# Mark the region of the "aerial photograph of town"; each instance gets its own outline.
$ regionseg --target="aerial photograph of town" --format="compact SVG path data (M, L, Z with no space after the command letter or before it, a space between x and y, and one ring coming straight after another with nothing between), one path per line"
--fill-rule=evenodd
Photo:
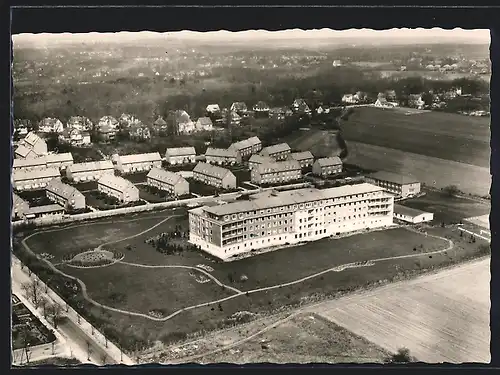
M315 363L356 364L490 362L490 79L491 71L489 30L435 29L346 30L320 29L213 31L12 34L12 227L11 366L183 364Z

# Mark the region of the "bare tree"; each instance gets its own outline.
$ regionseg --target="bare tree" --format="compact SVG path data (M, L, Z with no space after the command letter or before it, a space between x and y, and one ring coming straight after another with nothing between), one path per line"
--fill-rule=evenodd
M43 315L45 319L47 319L48 313L49 301L44 297L40 297L39 300L39 305L42 309Z
M104 352L103 352L100 357L102 364L103 365L105 365L107 360L107 354Z
M54 303L54 304L50 306L49 312L51 316L54 327L55 328L57 328L59 322L62 314L62 310L61 306L57 303Z
M77 320L78 324L81 324L81 318L79 314L77 314Z
M35 307L38 307L40 294L41 290L41 286L39 280L37 279L32 279L31 281L23 283L21 287L25 293L26 297L30 300L31 300Z
M87 346L87 360L90 361L91 359L91 343L88 339L86 342Z

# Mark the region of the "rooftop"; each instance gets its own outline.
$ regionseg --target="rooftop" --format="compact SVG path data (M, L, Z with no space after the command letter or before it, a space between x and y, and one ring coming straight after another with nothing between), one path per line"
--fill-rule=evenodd
M300 164L297 160L288 160L279 162L265 163L257 166L257 171L261 174L274 173L293 170L301 170Z
M208 147L205 153L205 156L222 157L229 157L236 158L237 156L237 151L233 149L228 149L216 148Z
M147 176L148 178L152 178L166 183L170 185L174 185L182 181L186 181L181 175L176 173L159 168L152 168L149 172Z
M84 195L74 187L69 185L62 182L60 178L54 178L54 179L50 181L46 188L47 191L52 192L64 198L65 199L70 199L71 197L76 195L79 196Z
M54 163L68 161L73 161L73 157L71 153L67 153L49 154L45 156L46 162L49 163Z
M256 145L261 143L260 139L255 136L244 140L233 143L229 148L233 148L237 150L241 150L252 147Z
M335 198L352 195L380 191L384 189L374 185L364 183L355 185L348 185L320 190L321 189L309 188L279 192L274 196L264 197L246 201L239 201L234 203L230 203L213 207L204 207L204 211L218 216L272 208L288 205Z
M335 165L342 165L342 160L337 156L335 157L321 158L316 161L321 167L325 167Z
M35 167L39 167L46 166L46 161L45 157L35 157L37 158L25 159L14 159L13 162L13 168L20 168Z
M37 179L46 178L50 178L59 177L60 173L59 168L55 167L49 167L47 168L41 168L28 171L21 169L13 171L12 176L14 181L23 181Z
M122 192L129 188L132 188L137 189L133 183L128 180L121 177L116 176L112 175L103 175L98 181L98 183L111 188Z
M398 184L402 184L400 185L407 184L418 183L418 181L414 178L410 176L401 175L396 173L384 171L380 171L372 174L368 176L374 179L384 181L392 182Z
M281 152L289 151L291 150L290 146L286 143L281 143L269 146L268 146L262 149L261 153L267 152L269 155Z
M228 169L213 165L207 163L199 162L195 167L193 171L193 172L198 173L209 176L215 177L221 179L223 178L230 173L232 174L232 172Z
M275 161L275 160L267 156L265 156L257 154L254 154L250 157L249 162L250 163L257 163L261 164L266 163L274 163Z
M176 148L167 148L166 151L166 155L171 156L179 156L192 155L196 155L196 152L194 147L180 147Z
M310 159L314 159L314 158L313 154L309 151L304 151L302 152L297 152L291 153L291 157L296 160L303 160Z
M114 169L112 162L109 160L104 160L102 161L97 161L80 163L76 163L69 166L68 166L67 170L73 173L85 172L94 171Z
M64 211L63 207L57 204L51 204L49 205L45 205L41 206L31 207L28 210L25 214L27 215L32 214L40 214L47 213Z
M155 152L153 153L134 154L128 155L120 155L119 158L122 164L139 163L144 162L148 162L161 161L161 157L159 153Z

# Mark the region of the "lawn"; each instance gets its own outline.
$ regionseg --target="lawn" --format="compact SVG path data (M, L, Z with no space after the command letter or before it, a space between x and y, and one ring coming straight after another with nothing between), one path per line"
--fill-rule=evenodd
M229 168L235 176L237 181L237 186L241 186L242 183L246 181L250 181L251 177L250 174L250 170L241 168L242 167L232 167L234 168Z
M138 183L145 183L147 179L146 178L146 177L149 172L138 172L140 173L126 174L122 176L122 177L130 181L135 184Z
M217 264L213 275L230 285L229 274L233 276L235 287L247 290L289 282L327 269L338 265L384 257L412 254L415 246L423 245L425 251L437 250L448 246L446 241L430 237L401 228L388 229L336 239L326 239L307 243L301 246L290 247L227 263ZM242 275L246 275L249 280L243 282L239 280Z
M222 193L226 193L231 192L238 191L238 189L231 189L223 190L210 185L205 184L192 178L187 178L185 179L189 182L190 190L191 194L197 194L201 196L209 196L213 195L217 193L221 194Z
M38 254L45 253L50 253L56 257L52 260L55 263L60 262L65 254L73 252L84 251L92 249L106 242L118 240L143 231L157 224L169 216L177 214L177 210L167 210L162 212L146 213L131 215L125 219L123 218L105 221L98 221L64 227L60 228L48 229L38 232L33 236L26 240L26 242L32 251ZM170 224L168 220L163 228L170 228ZM161 224L157 229L161 228Z
M414 198L399 202L401 205L434 213L434 222L438 224L442 222L446 224L457 223L466 218L488 214L491 209L491 204L483 203L469 199L456 197L450 197L440 192L425 190L426 194L422 197Z
M405 115L404 111L367 107L362 108L356 108L346 121L342 121L342 133L346 141L366 142L371 145L396 149L412 153L470 164L481 167L489 168L490 148L490 120L486 118L479 118L440 112L429 112L413 115Z
M97 191L87 191L83 193L86 199L86 205L94 208L100 210L107 210L119 208L135 206L142 205L147 204L142 201L138 201L127 203L123 203L114 197L108 196L104 194Z
M481 167L432 157L403 151L397 149L382 147L360 142L347 141L347 145L349 152L348 156L345 161L348 163L357 165L365 169L374 170L384 170L413 176L421 182L433 187L442 188L451 185L457 185L461 191L481 196L488 194L491 184L491 177L489 167ZM489 154L489 145L487 146Z
M66 266L58 266L62 271L80 279L85 283L90 297L99 302L109 306L129 311L147 314L152 311L159 311L165 316L183 308L226 297L235 293L217 285L212 281L201 283L197 282L194 276L190 275L192 270L171 268L159 268L155 269L136 267L118 263L111 266L92 269L78 269ZM194 271L198 277L203 274Z

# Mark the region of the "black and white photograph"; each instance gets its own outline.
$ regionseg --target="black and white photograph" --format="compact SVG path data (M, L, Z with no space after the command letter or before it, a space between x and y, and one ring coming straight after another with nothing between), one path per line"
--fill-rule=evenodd
M315 29L172 31L166 30L105 32L23 33L12 34L11 305L11 366L129 365L156 364L326 364L490 363L490 212L491 208L490 141L490 31L486 29L396 28L383 30L319 28Z

